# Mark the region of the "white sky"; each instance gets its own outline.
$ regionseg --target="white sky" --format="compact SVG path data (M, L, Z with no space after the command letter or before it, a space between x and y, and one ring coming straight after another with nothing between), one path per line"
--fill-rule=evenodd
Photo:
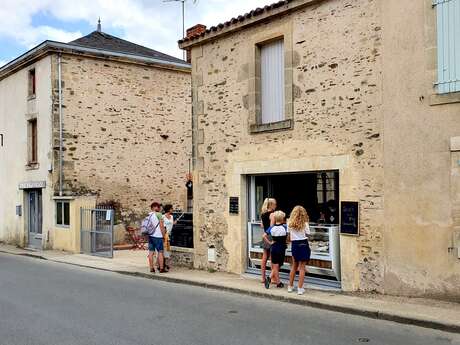
M175 56L182 56L181 52L177 47L177 41L181 36L182 27L180 3L168 3L161 0L76 0L72 1L64 0L0 0L0 67L3 61L13 58L44 40L48 39L66 42L87 34L96 28L97 17L101 17L103 31L119 36L126 39ZM247 12L257 7L276 2L276 0L198 0L195 5L192 0L188 0L186 7L186 28L201 23L210 26L227 20L233 17ZM2 53L2 47L8 47L4 41L17 46L18 51L5 48Z

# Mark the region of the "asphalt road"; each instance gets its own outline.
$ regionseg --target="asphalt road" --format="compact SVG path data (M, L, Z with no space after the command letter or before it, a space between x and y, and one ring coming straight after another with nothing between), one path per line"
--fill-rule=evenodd
M306 344L317 345L378 344L417 345L460 344L460 335L354 316L230 293L137 278L23 257L0 254L0 345L52 345L96 344L185 345L262 344Z

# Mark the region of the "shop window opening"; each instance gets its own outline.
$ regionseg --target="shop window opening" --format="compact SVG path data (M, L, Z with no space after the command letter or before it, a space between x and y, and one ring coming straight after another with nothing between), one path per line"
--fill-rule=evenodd
M287 217L296 205L304 206L309 215L311 234L309 239L312 252L311 260L308 265L308 273L310 277L325 279L340 282L340 253L339 230L339 171L326 171L284 174L254 175L248 177L248 198L249 202L248 237L248 270L259 270L263 251L262 240L263 230L260 219L260 209L265 198L272 197L277 200L278 209L286 213ZM290 246L288 246L285 264L282 268L282 272L289 273L291 258Z

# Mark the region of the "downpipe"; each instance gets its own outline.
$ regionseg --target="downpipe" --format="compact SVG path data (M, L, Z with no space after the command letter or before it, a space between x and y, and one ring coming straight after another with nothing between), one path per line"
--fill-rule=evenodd
M62 105L62 83L61 60L61 53L58 56L58 99L59 121L59 196L63 196L63 128Z

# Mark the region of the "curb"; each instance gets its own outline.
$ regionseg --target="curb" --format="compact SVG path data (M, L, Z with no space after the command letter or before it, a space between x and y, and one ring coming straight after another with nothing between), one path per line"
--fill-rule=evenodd
M115 273L122 275L154 280L177 284L186 285L234 293L261 298L320 309L365 317L375 319L395 322L397 323L422 327L460 334L460 325L447 323L431 320L427 320L414 317L409 317L373 310L338 305L304 299L298 299L287 296L281 296L231 287L224 286L196 281L155 275L139 272L133 272L118 270L114 270L91 266L50 259L38 254L26 253L14 253L0 249L0 253L29 257L57 263Z
M199 287L241 294L260 298L271 299L277 301L320 309L365 317L375 319L388 321L444 331L452 333L460 333L460 325L440 322L435 321L397 315L384 312L344 306L315 301L297 299L287 296L280 296L262 293L260 292L241 289L206 283L163 276L156 276L145 273L138 272L112 271L119 274L138 277L155 280L179 284Z
M0 253L19 256L29 257L42 260L48 260L47 258L39 254L34 254L33 252L27 253L18 253L5 250L0 249Z

